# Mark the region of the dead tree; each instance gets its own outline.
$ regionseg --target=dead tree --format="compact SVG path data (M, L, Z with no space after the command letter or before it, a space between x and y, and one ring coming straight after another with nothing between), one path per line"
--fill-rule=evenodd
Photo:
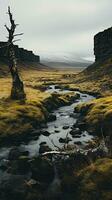
M8 53L9 67L11 73L12 79L11 99L20 100L25 99L26 96L24 90L24 86L22 81L19 75L17 66L17 62L15 54L14 45L13 43L18 40L13 41L15 40L13 39L17 36L22 35L22 33L20 34L15 34L15 31L18 24L15 24L15 21L13 19L12 12L11 14L10 7L8 7L8 12L7 14L9 15L10 25L11 23L10 29L6 24L5 27L7 29L8 33L8 40L7 44L8 48L7 55Z

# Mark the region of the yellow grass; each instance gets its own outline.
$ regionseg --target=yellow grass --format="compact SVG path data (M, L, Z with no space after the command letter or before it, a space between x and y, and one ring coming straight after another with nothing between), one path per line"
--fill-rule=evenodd
M27 67L20 68L20 72L22 79L24 82L25 89L26 95L27 98L25 102L14 101L10 99L11 83L12 79L11 81L10 73L6 73L7 72L6 68L8 67L4 66L5 72L5 75L0 78L0 86L1 84L0 91L0 138L1 140L8 135L20 134L24 133L28 131L29 132L36 126L40 123L45 121L48 113L47 108L47 104L51 105L52 107L57 105L54 104L64 103L67 104L70 100L73 95L74 97L74 93L72 93L64 95L55 95L55 97L49 93L46 92L42 90L42 87L47 84L49 85L52 84L61 83L61 84L70 82L67 80L62 76L66 73L63 71L59 71L44 69L41 70L38 66L36 67L29 67L27 70ZM73 72L69 72L70 73L74 73L75 75L75 71ZM68 75L68 70L66 72Z

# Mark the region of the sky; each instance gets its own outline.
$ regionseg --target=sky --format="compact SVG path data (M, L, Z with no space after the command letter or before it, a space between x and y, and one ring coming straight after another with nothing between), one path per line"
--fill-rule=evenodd
M34 53L40 55L44 59L48 58L51 59L55 58L58 59L68 58L73 59L81 59L94 60L94 54L93 50L94 46L93 38L96 33L112 26L112 0L0 0L0 40L7 40L7 32L5 29L4 24L8 24L7 6L10 6L13 13L13 17L17 21L15 22L20 24L17 29L17 34L22 32L25 34L21 37L21 41L17 42L18 46L34 51Z

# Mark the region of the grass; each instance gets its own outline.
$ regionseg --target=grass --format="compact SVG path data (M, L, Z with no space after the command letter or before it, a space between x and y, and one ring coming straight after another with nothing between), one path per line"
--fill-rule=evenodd
M65 194L65 196L67 196L69 197L65 199L88 200L111 200L112 198L112 159L106 158L102 158L104 159L99 159L97 160L93 163L88 166L80 168L76 171L75 164L78 164L76 163L74 163L74 171L72 172L73 169L70 170L71 174L65 174L63 178L61 183L62 189Z
M93 164L81 171L79 177L80 181L79 192L79 198L80 200L84 199L89 200L94 200L98 199L105 200L111 200L112 196L112 159L104 158L106 159L100 159L98 160Z
M108 96L112 95L112 63L112 59L109 59L104 62L100 63L95 63L87 68L87 69L77 75L74 75L74 79L69 85L70 88L77 88L81 90L82 91L91 92L95 94L99 93L102 96Z
M11 78L9 72L8 74L7 66L2 66L1 64L0 68L2 72L4 67L5 72L1 75L6 74L0 78L0 85L3 87L0 87L0 145L5 138L10 138L14 136L21 135L21 136L30 132L36 128L38 128L41 123L45 123L47 119L49 111L58 107L62 105L65 105L70 103L74 97L74 93L73 92L61 95L55 94L51 95L51 94L44 91L47 85L60 83L62 84L67 82L68 84L69 80L62 78L64 74L68 72L61 71L49 70L40 65L36 67L29 67L27 70L26 67L28 66L24 66L20 67L20 74L24 82L27 99L25 102L15 101L12 100L8 97L10 97L11 85ZM73 72L69 72L70 73L74 73L75 75L75 71Z
M111 131L112 127L112 122L111 124L112 118L112 96L107 96L109 97L105 97L94 100L91 101L83 104L78 105L75 109L77 112L81 112L83 115L83 117L88 126L89 129L92 129L93 134L94 132L98 134L100 137L102 134L102 130L104 135L112 135Z

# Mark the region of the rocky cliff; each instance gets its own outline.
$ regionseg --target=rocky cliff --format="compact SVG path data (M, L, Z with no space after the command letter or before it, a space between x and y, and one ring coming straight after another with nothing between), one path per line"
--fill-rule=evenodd
M23 48L19 48L18 45L16 45L14 46L15 50L15 54L17 59L21 61L37 62L41 61L40 60L40 57L37 55L33 55L35 54L31 51L29 51ZM7 61L7 48L6 44L8 43L5 42L0 42L0 61Z
M99 33L95 35L94 40L94 49L95 61L101 61L105 60L109 58L112 58L112 26L111 28L107 29L102 32L99 32Z

